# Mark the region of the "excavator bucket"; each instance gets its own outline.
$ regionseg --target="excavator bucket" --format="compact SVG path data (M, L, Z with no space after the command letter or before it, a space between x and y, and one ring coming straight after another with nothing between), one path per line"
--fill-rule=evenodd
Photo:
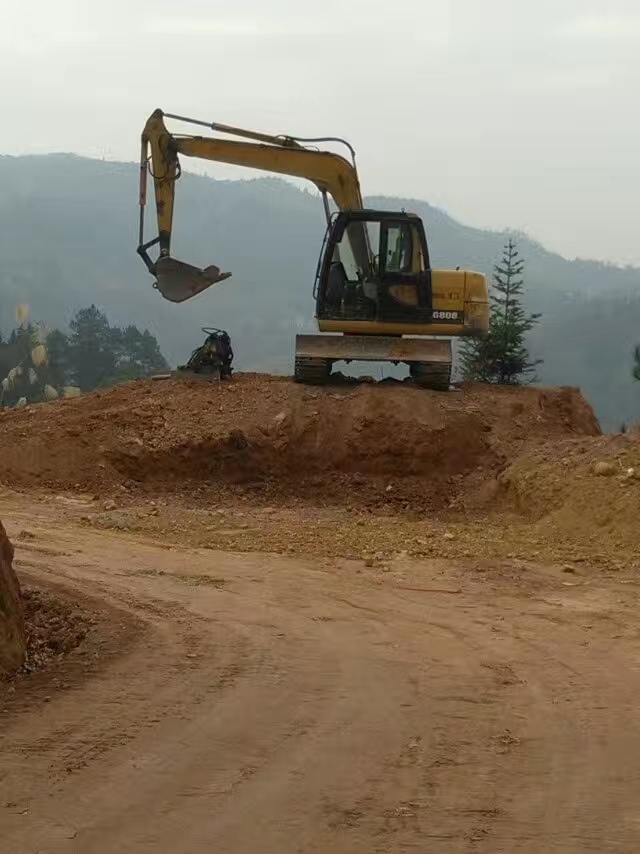
M231 272L221 272L217 266L211 265L202 269L170 257L160 257L155 264L156 287L164 298L172 302L179 303L194 297L208 288L232 276Z

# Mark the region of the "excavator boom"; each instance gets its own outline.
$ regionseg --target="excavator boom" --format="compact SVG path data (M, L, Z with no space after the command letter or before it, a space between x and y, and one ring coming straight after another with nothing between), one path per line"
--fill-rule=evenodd
M340 210L362 210L363 204L356 167L343 157L332 152L306 148L291 137L277 137L217 124L207 125L214 129L257 140L257 142L235 141L220 138L196 136L174 136L166 128L163 111L157 109L148 120L142 134L140 200L140 234L138 252L157 281L156 286L163 296L170 301L180 302L231 276L214 265L201 269L171 257L171 243L176 182L181 173L179 155L248 167L308 179L322 192L324 200L329 193ZM154 181L158 236L145 244L144 238L144 212L146 201L146 186L149 167ZM354 251L364 264L370 255L366 231L361 229L354 236ZM154 262L149 256L148 249L159 244L159 258Z

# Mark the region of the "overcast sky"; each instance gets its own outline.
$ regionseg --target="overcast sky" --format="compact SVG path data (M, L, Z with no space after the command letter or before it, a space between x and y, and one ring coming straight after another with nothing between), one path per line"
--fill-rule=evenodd
M640 0L321 0L110 0L106 4L88 0L0 0L1 153L68 151L112 159L137 159L141 126L153 108L273 132L346 136L356 147L363 191L424 198L465 222L482 227L522 229L562 254L640 264L639 167ZM214 166L211 174L228 178L229 170Z

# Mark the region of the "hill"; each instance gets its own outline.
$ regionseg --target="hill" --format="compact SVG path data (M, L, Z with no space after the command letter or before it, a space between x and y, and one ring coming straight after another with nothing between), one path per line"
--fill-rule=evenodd
M118 324L132 322L155 333L171 362L184 361L199 339L201 324L223 325L233 336L239 368L290 372L295 332L313 329L312 283L324 225L321 205L314 195L279 179L265 178L249 181L218 181L186 173L179 185L174 249L177 257L204 265L212 262L233 273L232 279L187 305L175 306L164 302L151 287L151 280L135 253L137 238L137 167L133 164L105 162L63 154L25 157L0 157L0 282L2 289L0 327L6 331L12 323L15 303L30 302L35 317L64 326L76 310L94 301ZM630 352L640 336L640 271L591 261L569 261L520 234L519 247L527 262L527 296L530 308L545 315L531 342L533 352L545 358L540 378L547 383L581 385L605 427L640 418L640 391L630 376ZM412 209L424 218L435 266L467 265L490 273L505 240L505 234L466 227L421 200L369 198L371 206Z

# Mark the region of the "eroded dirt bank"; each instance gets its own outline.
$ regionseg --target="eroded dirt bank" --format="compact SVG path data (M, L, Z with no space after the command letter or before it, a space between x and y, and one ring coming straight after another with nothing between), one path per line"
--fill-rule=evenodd
M13 569L13 547L7 536L2 522L0 522L0 681L16 672L23 663L25 654L25 637L18 579Z

